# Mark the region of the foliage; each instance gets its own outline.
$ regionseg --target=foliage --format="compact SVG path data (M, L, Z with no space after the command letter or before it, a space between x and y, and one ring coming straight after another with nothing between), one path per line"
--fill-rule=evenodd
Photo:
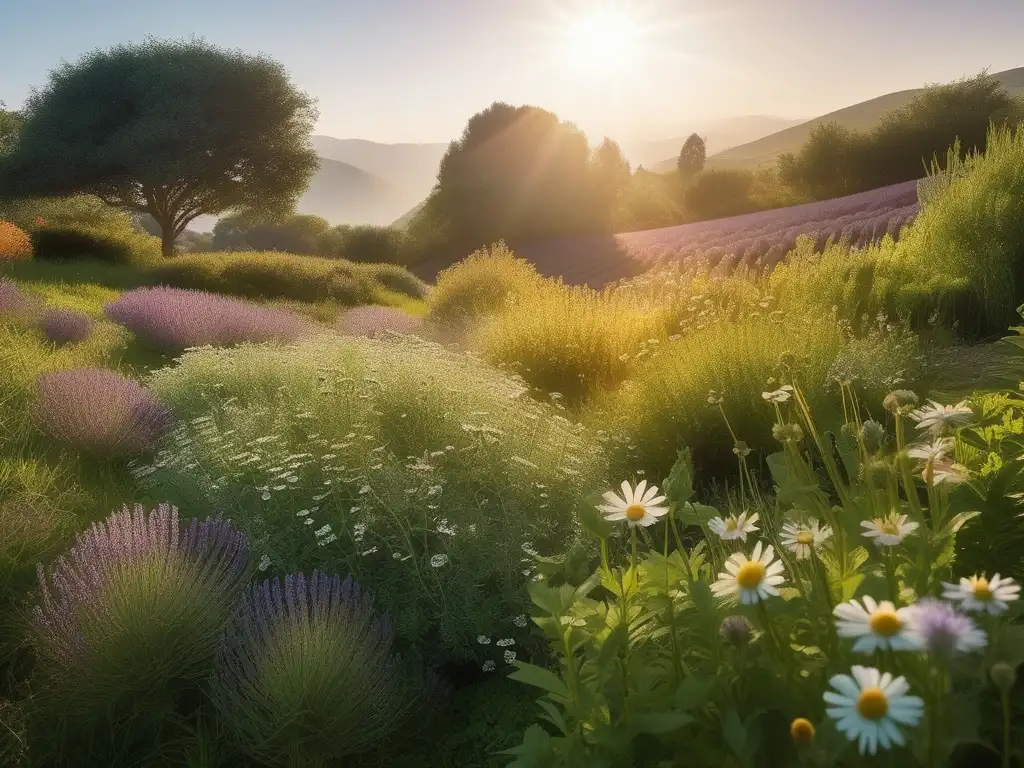
M611 291L597 292L585 287L567 287L555 282L545 282L499 311L490 322L483 323L473 338L487 360L512 371L540 392L563 398L570 407L584 402L603 391L614 391L633 371L635 358L645 343L663 341L658 311Z
M385 341L324 338L290 347L242 347L232 350L205 349L187 352L174 367L155 372L149 382L180 419L179 426L151 465L139 466L137 475L145 487L200 514L221 509L249 533L268 564L282 572L309 566L345 573L373 586L382 606L395 621L397 637L414 658L492 660L496 647L476 642L501 637L529 646L528 638L513 622L526 605L524 551L550 552L571 543L577 537L572 514L581 495L601 481L604 459L592 436L557 412L526 397L524 386L467 356L409 338Z
M385 263L383 264L370 264L362 265L359 271L369 279L388 290L416 299L423 299L427 297L429 290L426 284L406 269L396 264Z
M686 191L684 195L686 209L698 219L718 218L748 213L755 208L750 199L754 176L747 170L713 170L702 173Z
M212 697L242 751L266 766L321 766L329 761L366 751L409 725L408 716L415 712L420 697L392 649L393 627L389 619L374 616L371 596L351 580L314 572L308 580L302 573L251 585L244 593L218 654Z
M55 439L74 449L108 459L131 457L150 451L170 426L170 414L155 396L134 380L124 378L111 371L100 369L74 369L50 372L39 376L37 384L38 394L34 409L34 418L41 429Z
M174 711L177 697L209 675L216 647L248 570L248 545L246 537L221 520L194 521L182 527L175 508L163 504L150 511L139 505L125 508L76 537L74 546L46 572L39 567L41 604L35 609L31 635L33 648L41 663L37 664L37 695L33 703L39 729L57 725L59 738L50 737L52 749L67 760L82 759L67 740L69 734L84 733L86 739L111 739L125 743L145 732L141 722L158 723Z
M88 259L114 264L141 264L150 263L159 259L159 242L151 236L129 231L109 231L76 224L49 225L36 228L32 233L32 242L35 258L44 261L59 261L71 259Z
M693 132L685 141L680 151L677 162L677 169L680 176L684 178L689 178L701 173L704 169L707 157L706 143L704 138Z
M19 113L3 109L3 102L0 102L0 157L10 152L16 144L22 121L22 119Z
M674 174L665 174L653 173L640 168L633 174L630 184L620 197L614 220L614 232L630 232L674 225L684 222L686 217L681 202L681 192L679 188L678 179Z
M141 288L126 292L105 308L106 317L128 329L151 345L171 351L179 351L188 347L208 345L230 345L248 342L293 341L312 332L310 324L296 314L206 292L160 286L155 288Z
M320 216L294 214L276 221L251 220L251 216L238 214L219 219L213 228L213 248L220 251L247 250L284 252L309 255L318 254L320 238L330 229L329 223Z
M406 231L394 227L372 226L356 226L342 225L329 230L321 235L317 244L317 251L319 255L346 259L354 262L383 263L401 265L410 263L415 260L414 255L415 243Z
M27 233L13 223L0 219L0 261L11 261L32 258L32 244Z
M503 241L477 251L439 274L436 285L430 296L430 318L438 322L464 326L476 320L496 313L503 307L528 295L539 287L541 278L529 262L516 257Z
M0 200L0 215L31 233L41 227L83 227L91 231L101 231L109 234L128 235L134 231L131 218L124 212L105 203L94 195L73 195L66 197ZM158 229L148 234L160 234Z
M1014 675L996 674L999 663L1013 671L1024 654L1014 592L975 622L949 604L927 599L960 595L949 583L959 534L979 513L962 505L958 484L967 480L965 469L949 462L953 441L943 442L944 427L931 445L911 444L913 425L913 393L893 393L886 400L896 438L878 422L863 421L857 392L845 385L841 397L847 421L833 439L814 418L802 388L787 385L765 395L760 407L773 412L782 449L770 458L775 498L763 497L752 483L744 449L736 452L740 493L723 512L695 501L695 473L684 450L664 482L662 531L631 526L622 531L594 511L585 526L601 541L602 562L588 579L568 580L558 572L531 586L535 621L559 660L554 670L518 661L512 678L540 690L543 723L527 729L520 746L507 751L515 768L589 765L861 765L865 752L888 751L899 765L947 765L956 748L1003 743L1004 766L1010 758L1010 702L1006 693ZM886 521L894 532L869 548L864 537L879 536ZM980 718L982 709L1001 709L1004 717ZM868 708L866 700L881 697L884 707ZM745 424L735 422L739 437L746 438Z
M630 166L617 142L606 137L592 153L591 162L596 198L594 204L597 210L600 221L604 223L606 228L611 229L620 198L630 186L631 178Z
M867 132L858 132L833 122L817 126L797 154L787 153L779 157L780 174L788 183L822 199L920 178L933 158L946 160L948 148L957 142L957 152L949 161L973 151L984 152L991 122L1000 127L1014 125L1024 118L1024 102L1011 96L996 78L984 72L977 76L945 84L926 87L904 106L884 114L875 127Z
M126 44L90 53L75 63L65 62L52 72L48 84L28 97L18 143L0 170L1 186L21 197L90 193L123 210L151 214L161 225L163 255L171 256L175 240L196 216L242 209L264 213L288 211L310 180L319 163L308 140L316 114L312 99L294 88L280 64L266 58L222 50L200 40L170 41L150 39L139 45Z
M423 322L422 318L412 316L400 310L389 307L373 306L352 308L339 315L335 326L341 334L352 336L366 336L372 338L384 337L391 333L404 334L416 334L422 331Z
M44 311L40 319L40 330L49 341L59 345L81 342L88 338L93 331L94 323L90 317L79 312L61 309L49 309Z

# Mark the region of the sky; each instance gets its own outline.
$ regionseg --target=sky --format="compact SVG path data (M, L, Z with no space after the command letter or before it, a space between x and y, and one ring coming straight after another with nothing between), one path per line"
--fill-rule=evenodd
M987 67L993 72L1024 66L1019 31L1024 28L1024 3L1019 0L743 0L176 0L166 3L131 0L49 0L44 9L28 0L0 0L0 100L15 110L61 60L73 61L88 51L151 37L178 38L194 35L224 47L263 53L282 61L297 85L318 99L320 115L316 133L384 142L447 142L459 135L469 117L495 101L542 106L579 125L592 140L607 135L624 142L670 138L717 119L754 114L806 119L881 94L974 74Z

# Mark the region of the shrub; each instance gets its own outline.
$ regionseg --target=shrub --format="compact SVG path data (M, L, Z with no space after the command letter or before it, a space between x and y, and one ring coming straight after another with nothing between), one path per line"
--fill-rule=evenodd
M429 290L426 284L403 267L392 264L373 264L364 266L362 270L372 280L389 290L417 299L426 299Z
M608 291L598 293L588 288L568 287L549 282L502 310L477 335L476 340L488 361L515 372L533 387L547 393L560 393L571 405L583 401L600 391L613 389L629 376L644 343L656 336L655 343L664 339L658 314L623 295Z
M718 218L748 213L756 207L750 200L750 195L753 185L753 175L747 170L710 170L701 174L692 186L686 190L684 198L687 211L697 218L704 219Z
M198 289L244 297L269 300L281 299L314 302L331 300L351 306L373 302L376 285L368 273L351 263L283 253L244 252L240 253L216 253L181 256L150 271L151 282L185 288Z
M131 232L110 231L79 225L48 226L33 230L32 243L36 260L59 261L81 259L89 259L114 264L144 263L158 260L160 253L160 241L148 235Z
M414 244L409 234L403 230L392 227L378 226L345 226L338 227L321 237L322 254L357 262L403 264L408 263L410 252Z
M188 347L208 345L231 345L245 342L292 341L311 332L311 327L305 319L290 312L268 308L206 292L165 287L134 289L123 294L114 302L105 307L107 318L127 328L150 344L169 350L180 350Z
M374 338L385 336L390 333L413 334L421 330L423 325L423 320L394 308L377 306L356 307L343 313L337 318L336 327L342 334L349 336L363 336Z
M137 477L155 494L203 512L222 510L237 520L274 567L286 571L314 567L348 573L373 589L393 620L403 649L430 660L493 659L495 648L479 644L476 637L530 639L513 621L526 606L524 551L557 552L576 538L575 510L603 474L603 456L592 436L551 408L525 397L526 387L470 357L408 337L386 341L323 338L291 347L211 349L188 351L176 366L154 373L150 384L181 418L179 427L152 464L138 468Z
M43 314L40 320L40 328L44 336L50 341L59 345L81 342L88 338L92 332L94 324L91 318L81 313L70 310L56 309L47 309Z
M27 233L13 223L0 219L0 261L12 261L32 258L32 243Z
M39 568L41 604L35 608L31 637L39 662L36 667L43 683L39 705L47 715L67 718L63 722L73 731L107 717L117 738L128 738L130 729L118 724L118 717L161 719L183 685L207 679L221 636L248 571L248 545L246 537L221 520L194 520L182 527L176 507L161 504L149 512L139 505L121 510L77 536L73 547L49 569L49 577Z
M40 429L54 438L79 451L108 458L119 458L135 456L151 450L170 425L170 414L155 396L134 380L123 378L112 371L100 369L57 370L40 375L37 380L37 396L34 409L34 418Z
M25 295L16 284L5 280L0 280L0 320L9 319L15 320L24 319L37 311L40 303L37 299Z
M212 692L216 706L241 750L261 764L275 766L316 766L367 750L408 724L407 718L418 698L392 649L394 627L387 618L375 618L371 597L352 580L314 572L308 582L303 573L266 581L246 589L219 651Z
M430 297L430 318L439 322L460 325L468 324L482 316L494 314L507 304L529 294L540 286L542 279L527 260L516 258L503 241L492 246L476 251L468 257L440 273Z

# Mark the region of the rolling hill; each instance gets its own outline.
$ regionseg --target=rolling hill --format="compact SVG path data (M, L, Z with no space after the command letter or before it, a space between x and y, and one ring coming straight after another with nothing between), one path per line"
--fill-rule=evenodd
M904 106L923 89L911 89L887 94L817 117L811 120L744 144L732 147L709 157L708 166L712 168L753 167L773 162L780 153L797 151L817 124L835 121L855 129L871 129L884 112ZM998 73L994 75L1010 93L1024 96L1024 67Z
M308 188L298 203L297 212L321 216L333 225L342 224L388 224L394 217L394 211L403 211L405 194L387 180L365 170L347 163L321 157L321 167L314 176Z

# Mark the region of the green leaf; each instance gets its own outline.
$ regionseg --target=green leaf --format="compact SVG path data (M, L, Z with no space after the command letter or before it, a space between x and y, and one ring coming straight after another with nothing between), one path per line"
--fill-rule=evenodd
M957 533L966 523L982 514L981 511L974 511L962 512L954 516L947 524L947 529L949 533Z
M688 526L698 526L702 528L706 528L708 523L712 518L719 517L720 513L716 508L705 505L687 503L678 510L681 522Z
M675 707L679 710L685 712L698 708L707 702L712 688L715 682L714 678L698 677L691 676L683 680L677 688L674 699Z
M726 744L732 752L742 759L745 753L747 736L746 731L741 720L735 710L729 710L722 719L722 734Z
M678 453L676 461L664 483L664 490L669 501L680 507L691 499L694 493L693 484L693 470L691 452L689 448L683 448Z
M682 712L665 712L661 713L651 713L635 715L629 719L629 724L635 732L652 735L660 735L670 733L695 721L691 716Z
M865 578L863 574L858 573L844 578L841 583L841 601L844 602L851 600L856 594L859 587Z
M501 755L516 756L518 759L509 765L508 768L534 768L545 764L542 759L551 755L551 736L539 725L533 724L525 730L521 744L510 749L495 753Z
M550 692L564 698L568 698L568 689L560 677L549 670L525 662L515 661L516 671L508 675L509 678Z
M584 504L579 510L578 514L581 525L588 532L599 539L606 539L610 537L614 531L614 527L595 506L588 504Z
M552 588L541 582L530 582L527 588L533 603L549 615L555 617L559 617L564 613L563 602L560 595L559 590Z

